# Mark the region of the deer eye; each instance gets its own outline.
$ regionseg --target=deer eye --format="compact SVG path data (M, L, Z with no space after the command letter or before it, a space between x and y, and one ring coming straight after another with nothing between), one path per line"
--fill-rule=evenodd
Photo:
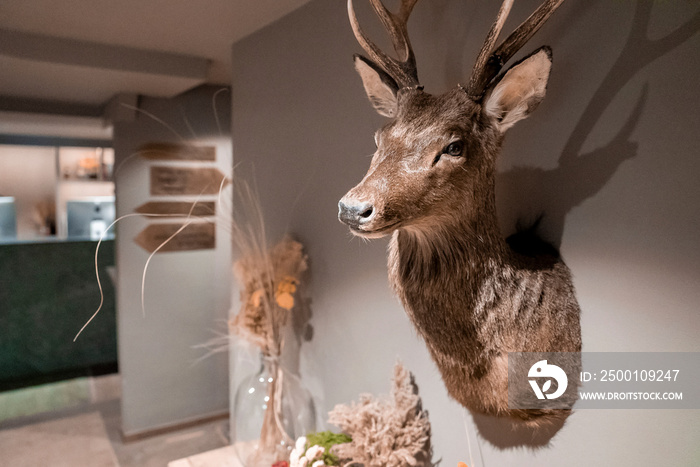
M447 146L441 151L435 157L432 164L433 166L438 163L442 156L446 155L454 157L458 157L462 156L463 148L464 150L464 145L462 141L454 141Z
M448 145L443 151L444 154L447 154L454 157L458 157L462 155L463 147L463 143L460 141L455 141Z

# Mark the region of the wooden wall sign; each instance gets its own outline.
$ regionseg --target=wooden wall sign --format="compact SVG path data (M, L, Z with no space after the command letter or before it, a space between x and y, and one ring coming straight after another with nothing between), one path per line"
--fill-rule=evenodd
M202 250L214 249L216 247L215 226L213 223L197 222L188 225L157 252L168 252ZM182 227L183 223L166 223L162 224L150 224L133 239L136 243L150 253L152 253L178 230Z
M199 201L195 202L179 201L151 201L137 207L135 211L142 214L161 214L174 216L179 215L185 217L189 215L201 217L206 216L216 216L216 203L213 201Z
M187 168L164 166L152 166L150 169L150 195L185 195L218 194L223 181L225 187L230 181L223 173L216 168Z
M150 160L196 161L216 161L216 148L213 146L197 146L173 143L148 143L139 148L138 153L143 157Z

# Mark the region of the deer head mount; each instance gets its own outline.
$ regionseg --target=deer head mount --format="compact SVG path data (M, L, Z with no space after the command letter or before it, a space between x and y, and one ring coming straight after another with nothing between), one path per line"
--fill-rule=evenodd
M365 178L339 201L339 218L356 235L372 238L392 234L389 250L389 278L408 315L425 342L451 396L467 408L489 414L506 415L540 424L564 416L560 413L509 410L507 388L507 352L579 352L581 347L579 311L569 271L555 250L529 233L505 241L499 231L495 206L495 164L505 132L535 109L544 97L552 61L551 49L542 47L502 73L503 67L564 0L547 0L497 47L496 43L514 0L504 1L480 51L467 85L454 88L439 96L427 94L419 84L416 63L407 32L407 19L418 0L402 0L398 13L392 13L378 0L369 1L390 36L398 58L389 57L367 38L357 22L352 0L348 0L348 13L355 36L370 58L355 55L354 62L372 106L382 115L392 119L374 134L377 148Z

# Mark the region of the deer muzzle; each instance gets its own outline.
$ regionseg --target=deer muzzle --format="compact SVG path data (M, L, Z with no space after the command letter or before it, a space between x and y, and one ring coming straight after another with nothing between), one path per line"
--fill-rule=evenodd
M362 202L343 198L339 203L339 211L338 216L339 220L355 230L360 229L362 225L370 223L374 216L375 210L372 204L368 202Z

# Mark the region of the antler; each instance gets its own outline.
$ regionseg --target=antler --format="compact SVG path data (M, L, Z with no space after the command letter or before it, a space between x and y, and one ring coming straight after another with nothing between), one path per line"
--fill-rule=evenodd
M467 89L468 95L474 100L479 101L483 96L484 91L489 83L496 77L503 67L515 54L539 29L564 0L547 0L494 50L494 46L512 6L514 0L504 0L499 11L497 18L490 30L478 56Z
M407 20L418 0L402 0L400 9L398 14L392 13L382 4L381 0L370 0L372 7L382 23L389 33L395 50L398 55L399 60L393 58L384 53L372 42L367 38L361 29L356 17L352 0L348 0L348 12L354 35L364 50L369 54L370 58L395 80L399 88L416 86L419 84L414 53L411 47L407 31Z

